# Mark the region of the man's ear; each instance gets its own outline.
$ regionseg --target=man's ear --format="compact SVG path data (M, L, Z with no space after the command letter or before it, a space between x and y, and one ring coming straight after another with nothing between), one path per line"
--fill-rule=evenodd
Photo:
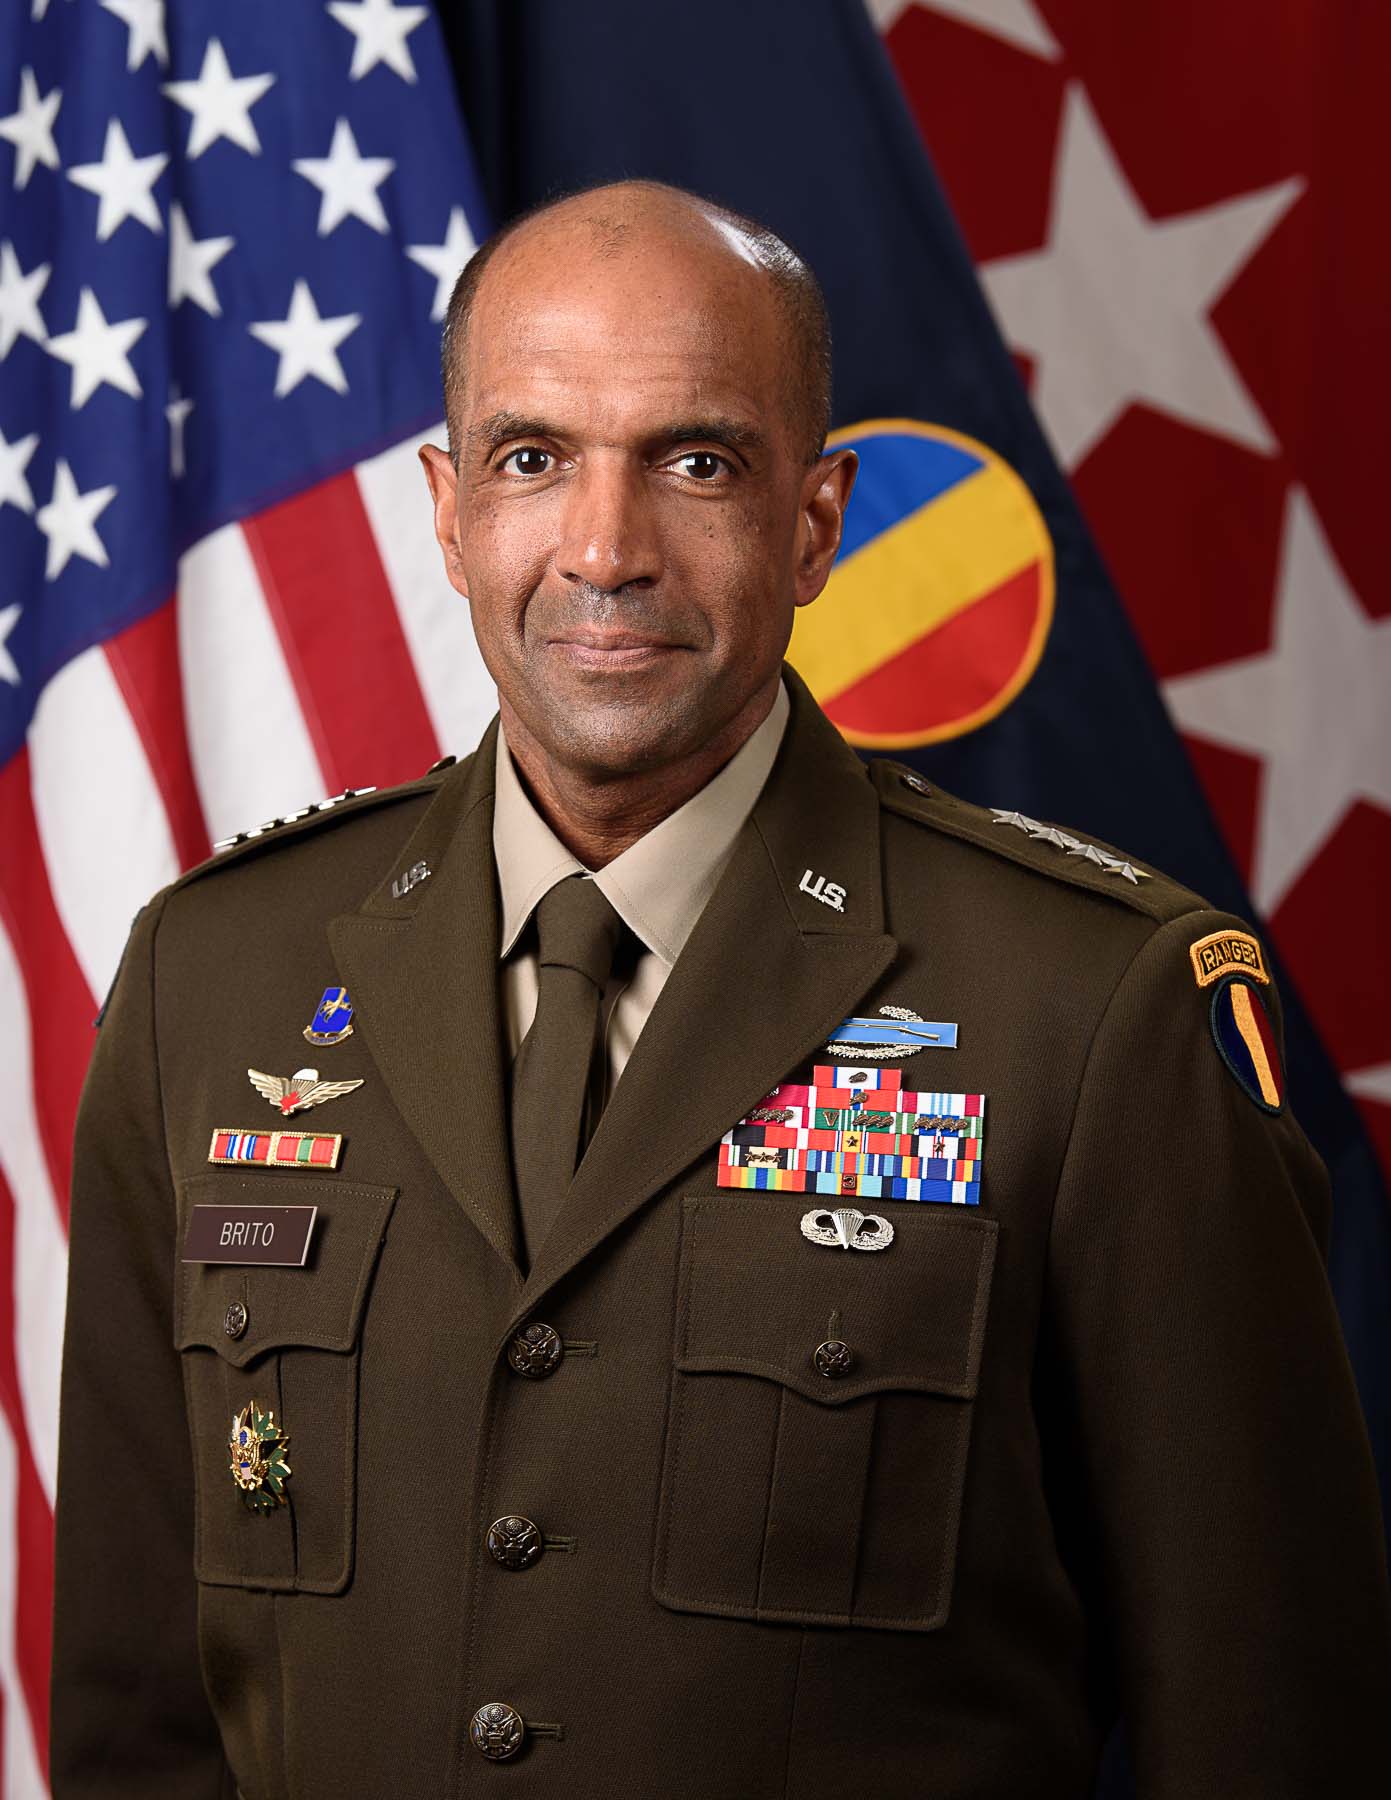
M858 468L858 457L852 449L845 448L823 455L807 472L802 489L797 561L794 573L794 604L804 606L817 597L827 581L840 544L844 516Z
M458 514L458 476L451 459L445 451L431 444L423 444L418 453L431 495L435 535L443 556L446 574L453 587L467 600L468 594L457 538Z

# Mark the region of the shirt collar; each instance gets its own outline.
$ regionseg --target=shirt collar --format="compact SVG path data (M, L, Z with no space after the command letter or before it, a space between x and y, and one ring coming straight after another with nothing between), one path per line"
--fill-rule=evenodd
M669 967L673 965L722 875L739 831L757 799L776 758L790 709L782 682L768 716L710 783L592 877L631 931ZM527 795L498 726L493 841L501 898L501 958L509 955L536 906L554 884L570 875L589 873L556 837Z

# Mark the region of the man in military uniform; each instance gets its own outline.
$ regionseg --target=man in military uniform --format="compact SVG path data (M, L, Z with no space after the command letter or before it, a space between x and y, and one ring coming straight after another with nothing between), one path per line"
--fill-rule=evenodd
M59 1497L53 1782L64 1797L532 1796L532 1800L1007 1800L1088 1795L1106 1732L1123 1713L1146 1800L1320 1800L1372 1790L1391 1700L1391 1611L1372 1467L1324 1270L1329 1189L1284 1099L1278 1001L1256 938L1158 874L1069 832L961 803L886 761L863 767L782 660L793 615L827 580L854 471L849 451L821 457L827 410L823 311L811 276L772 235L670 190L625 183L533 216L469 268L451 310L445 350L451 453L425 452L440 543L500 692L500 718L470 758L393 792L343 800L247 838L159 895L139 919L100 1035L79 1124Z

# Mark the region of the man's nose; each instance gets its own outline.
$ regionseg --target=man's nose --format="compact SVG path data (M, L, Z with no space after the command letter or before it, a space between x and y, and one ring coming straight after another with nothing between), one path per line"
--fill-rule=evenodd
M608 592L636 583L656 581L661 572L661 549L651 495L646 491L644 471L623 459L598 458L582 467L569 483L564 517L555 556L558 574Z

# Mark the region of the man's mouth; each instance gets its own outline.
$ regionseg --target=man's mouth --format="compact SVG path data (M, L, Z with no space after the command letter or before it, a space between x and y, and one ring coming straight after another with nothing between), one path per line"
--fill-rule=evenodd
M573 628L551 639L548 648L558 652L574 666L599 672L631 670L662 659L685 646L647 634L624 630Z

